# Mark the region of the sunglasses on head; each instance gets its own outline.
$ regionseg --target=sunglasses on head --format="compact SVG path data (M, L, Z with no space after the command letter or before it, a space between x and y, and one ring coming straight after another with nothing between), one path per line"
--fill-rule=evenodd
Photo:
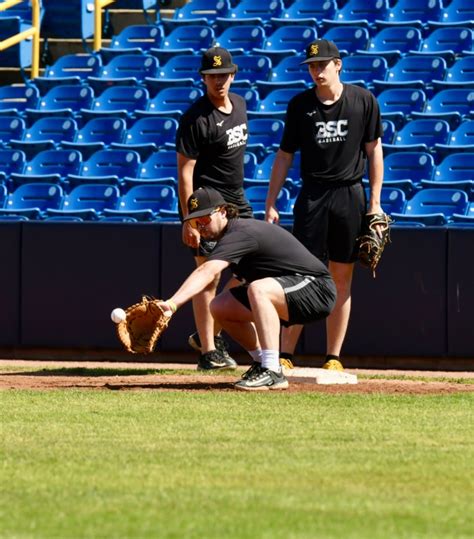
M204 227L210 224L212 220L212 215L220 211L220 208L215 208L210 214L195 218L196 219L190 219L189 222L191 227L195 229L197 229L199 225L200 227Z

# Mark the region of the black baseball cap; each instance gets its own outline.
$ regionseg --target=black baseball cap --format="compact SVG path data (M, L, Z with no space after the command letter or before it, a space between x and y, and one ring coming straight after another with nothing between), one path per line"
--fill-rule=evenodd
M236 73L238 67L233 61L231 53L226 49L222 47L212 47L205 52L202 57L200 70L198 71L202 74L219 74Z
M311 63L317 61L323 61L330 60L334 58L340 58L340 53L337 46L334 42L327 40L323 39L319 39L314 41L307 46L306 51L306 59L300 64L306 64Z
M210 187L201 187L193 192L187 202L188 214L184 219L184 221L204 216L209 214L218 207L227 204L220 192Z

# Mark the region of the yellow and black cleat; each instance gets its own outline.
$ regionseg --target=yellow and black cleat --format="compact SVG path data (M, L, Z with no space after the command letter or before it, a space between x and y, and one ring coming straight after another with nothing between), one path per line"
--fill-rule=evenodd
M295 368L291 360L286 358L280 358L280 365L284 368L289 369L293 369Z
M339 360L335 359L331 359L327 361L326 361L322 367L323 369L337 371L343 371L344 369L342 364Z

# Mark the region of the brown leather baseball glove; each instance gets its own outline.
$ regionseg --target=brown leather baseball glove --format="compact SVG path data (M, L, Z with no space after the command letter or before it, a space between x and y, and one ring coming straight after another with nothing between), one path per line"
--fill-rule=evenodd
M371 269L375 279L375 271L386 245L391 242L390 235L390 225L393 221L386 213L377 213L375 214L366 214L364 221L361 236L358 238L359 242L359 248L358 257L361 264Z
M141 302L132 305L125 310L126 318L124 321L118 323L116 328L118 337L128 352L147 354L153 352L159 338L168 325L171 318L171 311L164 312L158 304L162 301L143 296Z

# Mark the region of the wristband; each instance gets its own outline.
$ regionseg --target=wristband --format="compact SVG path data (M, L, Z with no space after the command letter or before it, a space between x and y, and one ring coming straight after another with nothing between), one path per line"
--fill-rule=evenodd
M177 305L172 301L170 300L166 300L166 302L170 308L173 314L176 313L176 312L178 309Z

